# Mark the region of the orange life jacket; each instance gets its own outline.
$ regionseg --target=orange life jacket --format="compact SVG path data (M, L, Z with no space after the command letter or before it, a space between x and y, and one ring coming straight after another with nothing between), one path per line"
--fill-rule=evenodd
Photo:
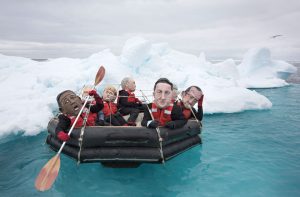
M156 104L154 103L152 103L151 111L153 115L153 117L154 119L159 121L160 125L159 123L160 126L165 126L166 123L172 121L171 117L171 113L173 108L173 104L171 104L167 107L163 109L161 109L157 108Z
M187 120L191 118L192 114L191 110L190 109L186 109L183 104L181 100L180 102L177 102L177 105L181 107L182 111L183 114L185 119Z
M105 117L106 116L110 116L111 114L115 114L117 111L117 105L115 103L109 102L104 101L104 107L102 111L103 111Z

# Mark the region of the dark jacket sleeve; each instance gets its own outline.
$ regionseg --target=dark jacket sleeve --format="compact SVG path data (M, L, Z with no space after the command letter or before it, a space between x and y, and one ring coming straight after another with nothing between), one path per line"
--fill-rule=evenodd
M59 121L55 130L56 135L57 135L59 131L64 131L66 134L70 126L71 122L71 120L66 116L62 114L61 113L58 117Z
M184 126L187 122L187 121L184 117L182 111L180 107L176 105L174 105L174 106L171 113L171 118L173 122L174 120L175 124L175 128L180 128Z
M195 108L192 108L193 111L196 117L194 117L193 113L192 116L193 117L199 120L200 122L203 118L203 107L202 106L198 106L198 113Z
M123 90L119 91L119 99L118 108L127 107L134 107L134 108L139 106L139 104L132 102L128 102L128 96L129 96L128 92L124 91L126 90Z
M141 123L142 126L147 127L147 122L150 120L152 120L151 113L150 115L149 109L153 108L152 107L152 104L151 103L149 104L148 105L149 108L147 108L147 105L143 105L145 106L143 119Z
M103 108L104 106L102 98L98 95L98 94L94 96L96 103L96 104L91 106L90 110L92 113L96 113L100 112Z

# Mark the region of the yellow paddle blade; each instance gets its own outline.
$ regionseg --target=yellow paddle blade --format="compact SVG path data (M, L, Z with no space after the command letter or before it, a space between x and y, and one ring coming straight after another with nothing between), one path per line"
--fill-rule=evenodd
M95 83L94 84L95 86L99 84L102 80L104 78L105 72L105 68L102 66L101 66L98 71L95 78Z
M58 154L57 154L44 165L36 179L35 184L36 189L40 191L44 191L50 189L56 178L58 174L60 166L60 158Z

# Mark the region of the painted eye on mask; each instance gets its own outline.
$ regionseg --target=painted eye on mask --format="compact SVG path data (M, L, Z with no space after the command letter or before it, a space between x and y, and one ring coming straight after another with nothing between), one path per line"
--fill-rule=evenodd
M195 97L190 94L187 94L189 98L189 101L193 103L196 103L198 101Z
M66 104L70 102L69 99L64 99L63 104Z
M172 93L169 91L164 91L166 92L160 91L156 91L158 92L155 92L158 97L160 97L164 94L166 96L168 96Z

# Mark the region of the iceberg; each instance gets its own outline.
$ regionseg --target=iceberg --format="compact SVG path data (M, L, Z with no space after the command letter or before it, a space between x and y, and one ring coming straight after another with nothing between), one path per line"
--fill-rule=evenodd
M212 63L206 60L204 52L198 56L174 50L166 43L153 43L141 37L133 37L126 42L120 55L115 55L108 49L101 51L83 59L65 58L58 58L40 62L32 60L28 58L8 56L0 54L0 87L3 92L0 103L1 119L3 123L0 127L0 136L20 132L26 135L35 135L46 129L47 123L58 111L56 100L57 94L64 90L69 89L79 92L84 84L92 84L98 68L102 65L106 68L106 74L97 91L101 94L105 84L112 84L119 88L122 78L129 76L136 80L137 88L136 95L141 96L140 90L144 91L151 102L154 82L161 77L167 77L183 91L190 85L197 85L202 89L205 95L203 104L205 113L232 113L247 110L257 110L268 109L272 107L272 103L264 96L255 91L247 88L262 88L281 87L289 84L284 80L290 74L296 72L296 67L282 60L272 60L270 50L266 48L250 49L245 55L241 63L237 64L234 60L230 59L217 63Z

